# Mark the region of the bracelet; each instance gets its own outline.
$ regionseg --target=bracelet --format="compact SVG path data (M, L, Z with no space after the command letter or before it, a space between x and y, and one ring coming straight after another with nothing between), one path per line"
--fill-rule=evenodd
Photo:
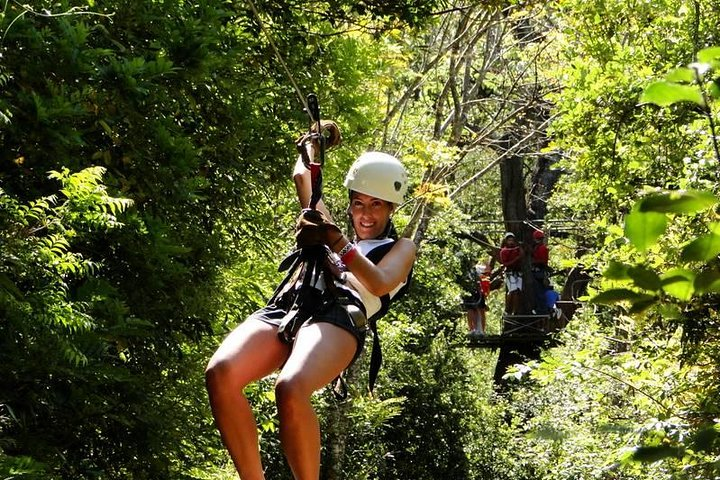
M337 254L342 260L342 257L346 254L354 247L354 243L349 241Z
M356 249L354 244L350 244L351 248L349 249L341 255L340 256L341 261L347 266L354 259L357 254L357 249ZM345 248L342 249L345 250Z

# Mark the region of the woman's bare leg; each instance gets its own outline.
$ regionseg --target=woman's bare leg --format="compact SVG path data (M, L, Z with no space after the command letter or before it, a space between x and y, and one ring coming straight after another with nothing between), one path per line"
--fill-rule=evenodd
M476 328L477 322L476 312L474 308L469 308L466 312L467 319L468 325L468 329L469 333L470 333L474 332Z
M280 422L280 437L286 457L296 480L318 480L320 469L320 434L319 423L311 403L311 396L313 392L326 385L339 375L349 364L356 352L357 342L353 335L337 326L327 323L317 323L302 327L297 336L291 355L279 375L276 385L276 393Z
M206 384L214 417L224 443L242 480L260 480L264 478L259 451L256 422L250 406L242 391L250 382L263 378L279 368L288 356L290 348L278 339L276 327L251 318L241 324L227 336L210 360L206 370Z
M476 324L476 330L478 330L482 332L482 334L486 334L486 309L482 308L478 308L478 320ZM479 325L479 330L478 328Z

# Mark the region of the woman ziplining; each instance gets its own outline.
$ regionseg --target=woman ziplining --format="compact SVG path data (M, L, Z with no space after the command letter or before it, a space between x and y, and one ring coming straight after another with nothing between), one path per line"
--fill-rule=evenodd
M303 136L298 143L300 152L293 175L301 210L296 229L297 251L288 258L294 264L289 274L265 307L253 313L227 336L210 360L206 372L206 382L215 421L237 471L243 480L264 479L256 425L251 406L242 391L246 386L279 370L275 384L282 447L295 480L318 480L320 472L320 428L310 400L312 393L336 379L358 358L363 348L367 331L387 311L391 301L407 286L415 258L416 248L411 240L397 237L391 217L407 191L407 175L404 167L394 156L379 152L364 153L353 163L343 183L349 192L350 205L348 211L354 235L351 241L337 227L319 194L319 184L315 159L324 155L325 137L316 129L315 133ZM339 144L340 132L334 122L315 122L326 130L328 146ZM379 366L376 333L372 365ZM377 372L371 372L371 385Z

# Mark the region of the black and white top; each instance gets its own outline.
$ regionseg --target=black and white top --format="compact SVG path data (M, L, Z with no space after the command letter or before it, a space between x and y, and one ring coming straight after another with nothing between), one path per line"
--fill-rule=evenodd
M368 319L376 319L383 316L388 311L391 301L400 294L410 281L408 277L387 294L380 297L374 295L348 270L344 276L344 284L340 280L336 281L336 286L352 295L364 308ZM357 252L363 255L374 264L378 264L394 245L396 241L391 238L363 240L356 243Z

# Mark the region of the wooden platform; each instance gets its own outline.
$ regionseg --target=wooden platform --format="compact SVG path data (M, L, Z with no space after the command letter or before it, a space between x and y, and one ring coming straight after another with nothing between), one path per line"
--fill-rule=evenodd
M545 315L532 314L528 315L503 315L503 332L498 335L467 335L467 340L464 346L471 348L487 348L496 349L507 345L516 344L541 343L550 341L552 338L550 334L552 315Z
M469 348L488 348L495 349L509 344L526 343L539 343L547 341L550 339L549 334L541 333L535 334L504 334L496 335L474 336L468 336L465 346Z

